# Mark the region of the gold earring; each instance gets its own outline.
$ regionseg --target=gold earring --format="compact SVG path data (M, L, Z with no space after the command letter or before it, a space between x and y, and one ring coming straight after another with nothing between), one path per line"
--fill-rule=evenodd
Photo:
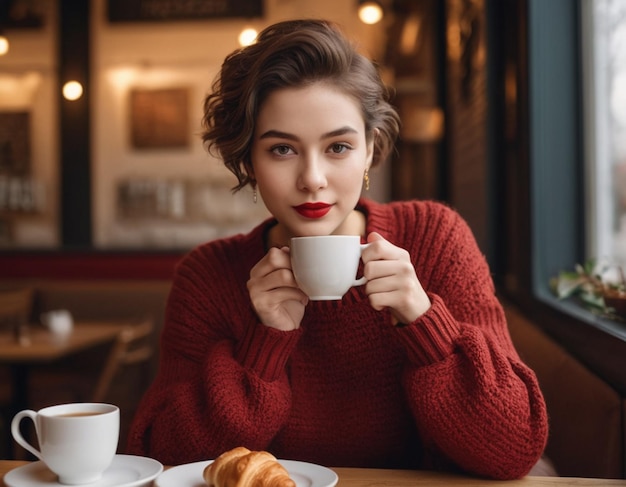
M369 175L367 167L365 170L363 180L364 178L364 186L366 191L369 191L370 187L370 182Z
M251 178L250 177L249 183L253 190L252 197L254 205L255 204L256 204L258 200L257 189L257 183L255 179Z

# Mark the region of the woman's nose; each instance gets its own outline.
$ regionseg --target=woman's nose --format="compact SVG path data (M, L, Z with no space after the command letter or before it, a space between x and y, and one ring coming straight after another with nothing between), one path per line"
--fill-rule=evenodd
M323 161L314 156L307 156L302 163L298 184L299 189L310 191L317 191L326 187L327 181Z

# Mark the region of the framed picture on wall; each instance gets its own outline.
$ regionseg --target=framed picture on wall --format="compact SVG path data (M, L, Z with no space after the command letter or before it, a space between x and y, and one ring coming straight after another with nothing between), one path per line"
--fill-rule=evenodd
M191 20L219 18L248 18L263 17L264 11L264 0L195 0L191 1L171 0L108 0L107 5L108 18L110 22L145 22Z
M188 148L190 143L189 104L189 90L185 88L168 88L166 89L133 89L130 93L130 132L131 146L136 149Z
M0 175L11 176L27 176L30 172L30 156L31 152L30 141L30 113L25 111L6 111L0 113Z

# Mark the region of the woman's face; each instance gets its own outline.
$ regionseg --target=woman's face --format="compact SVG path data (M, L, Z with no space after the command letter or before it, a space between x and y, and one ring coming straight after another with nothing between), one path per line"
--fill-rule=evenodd
M367 142L364 122L358 103L352 98L327 83L317 83L306 87L281 89L270 94L260 108L252 146L252 164L259 191L267 208L277 219L284 237L356 233L351 219L346 220L354 209L361 193L364 173L371 163L373 151L373 141Z

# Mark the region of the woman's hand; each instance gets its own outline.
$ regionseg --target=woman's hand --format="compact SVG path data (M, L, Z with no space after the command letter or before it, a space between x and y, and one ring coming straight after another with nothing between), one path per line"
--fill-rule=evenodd
M367 240L370 245L363 252L364 274L367 279L365 291L373 308L380 311L385 308L389 308L396 323L411 323L424 313L430 308L431 303L416 275L409 253L385 240L380 234L374 232L369 234Z
M247 286L254 309L261 322L266 326L285 331L297 329L303 317L308 298L297 286L291 267L289 248L285 247L280 249L273 247L268 252L251 270Z

